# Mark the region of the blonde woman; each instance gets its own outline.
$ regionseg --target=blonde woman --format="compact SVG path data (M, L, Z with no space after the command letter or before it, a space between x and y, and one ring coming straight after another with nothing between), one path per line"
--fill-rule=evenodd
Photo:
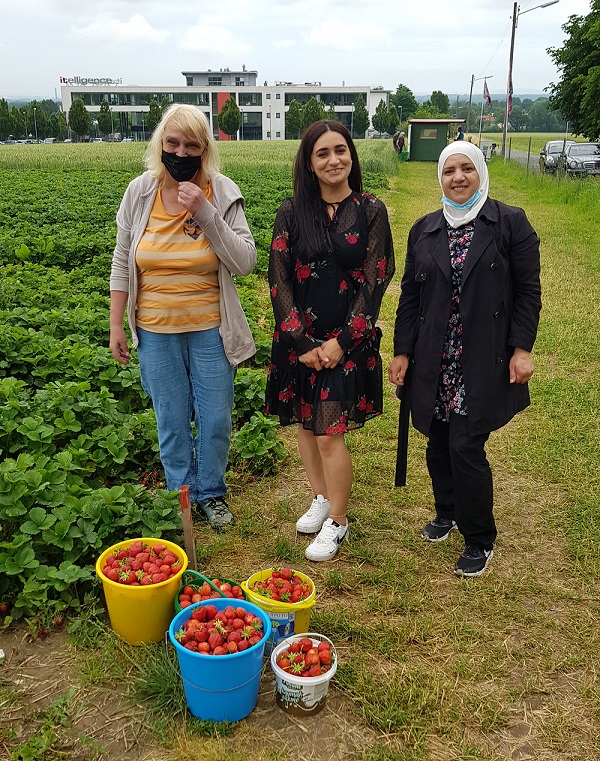
M156 416L161 458L169 490L188 484L192 503L196 503L216 531L234 522L225 498L226 490L225 477L230 442L234 376L237 365L254 354L256 348L231 275L250 274L256 263L256 248L244 214L244 200L236 184L218 172L218 155L207 118L197 107L178 104L169 107L152 135L145 157L147 171L129 184L117 215L117 239L111 270L110 350L117 361L126 365L131 357L122 320L126 311L133 347L137 349L143 387L151 398Z

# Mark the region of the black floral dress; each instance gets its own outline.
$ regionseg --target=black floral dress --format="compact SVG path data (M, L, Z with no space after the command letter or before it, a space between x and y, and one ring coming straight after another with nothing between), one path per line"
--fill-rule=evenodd
M300 423L316 435L334 435L362 426L367 419L381 414L383 406L382 367L379 346L381 333L376 324L383 295L394 271L394 256L387 210L382 202L370 195L353 192L338 205L332 220L323 201L322 206L325 234L321 250L300 256L296 243L299 233L295 222L293 199L287 199L277 211L269 267L269 281L275 320L275 326L266 395L266 413L278 415L282 425ZM336 337L345 354L335 368L316 371L300 362L298 357L332 337Z
M434 414L437 419L448 423L451 411L462 416L468 414L465 398L465 390L462 363L462 321L460 311L460 298L463 268L474 233L474 222L454 228L447 224L448 241L452 274L452 289L450 313L445 336Z

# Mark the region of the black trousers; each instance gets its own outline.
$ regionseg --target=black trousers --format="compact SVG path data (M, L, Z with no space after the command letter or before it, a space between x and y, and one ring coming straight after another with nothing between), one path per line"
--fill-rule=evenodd
M490 433L470 437L468 429L468 417L451 412L449 424L433 418L426 453L427 466L432 482L436 513L440 517L450 518L457 522L458 529L465 539L465 544L475 544L485 549L492 549L497 533L493 512L493 492L492 475L485 451L485 446Z

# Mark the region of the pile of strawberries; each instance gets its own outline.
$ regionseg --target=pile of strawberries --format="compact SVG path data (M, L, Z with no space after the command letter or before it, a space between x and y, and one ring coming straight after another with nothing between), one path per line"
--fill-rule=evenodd
M224 609L219 611L214 605L202 605L193 610L190 617L183 625L175 635L179 643L189 650L208 655L226 655L246 650L260 642L264 638L263 624L262 620L242 607L228 606Z
M276 662L279 668L288 673L302 677L311 677L320 676L331 668L333 656L331 650L331 644L327 641L322 641L316 644L307 636L294 642L287 648L277 654Z
M135 586L142 586L156 584L166 581L176 575L182 569L182 560L163 544L148 545L139 540L126 547L116 548L116 552L106 558L102 573L107 579L120 584Z
M207 600L213 598L218 598L223 596L234 599L244 599L244 594L242 588L238 585L233 585L229 582L224 582L216 578L211 580L212 584L222 591L222 595L218 592L206 581L199 585L185 585L178 596L179 604L182 609L194 603Z
M273 570L270 575L264 581L256 581L251 588L253 592L272 600L287 603L297 603L309 598L313 591L312 584L308 581L304 581L301 577L295 574L293 570L287 567Z

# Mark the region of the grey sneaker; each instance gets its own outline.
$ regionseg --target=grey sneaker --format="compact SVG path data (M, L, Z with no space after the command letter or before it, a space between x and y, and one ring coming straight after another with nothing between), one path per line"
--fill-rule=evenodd
M296 521L296 530L300 533L314 533L318 532L329 515L330 507L330 502L319 493L314 498L309 509Z
M451 519L442 517L436 517L423 527L421 537L432 542L445 541L453 530L457 530L457 523Z
M487 550L475 545L466 545L462 554L459 558L455 566L454 572L457 576L468 577L474 577L483 574L487 567L489 562L493 556L493 549Z
M228 526L234 524L234 518L227 503L223 497L212 497L201 503L198 503L198 506L207 518L209 524L214 530L219 531Z

